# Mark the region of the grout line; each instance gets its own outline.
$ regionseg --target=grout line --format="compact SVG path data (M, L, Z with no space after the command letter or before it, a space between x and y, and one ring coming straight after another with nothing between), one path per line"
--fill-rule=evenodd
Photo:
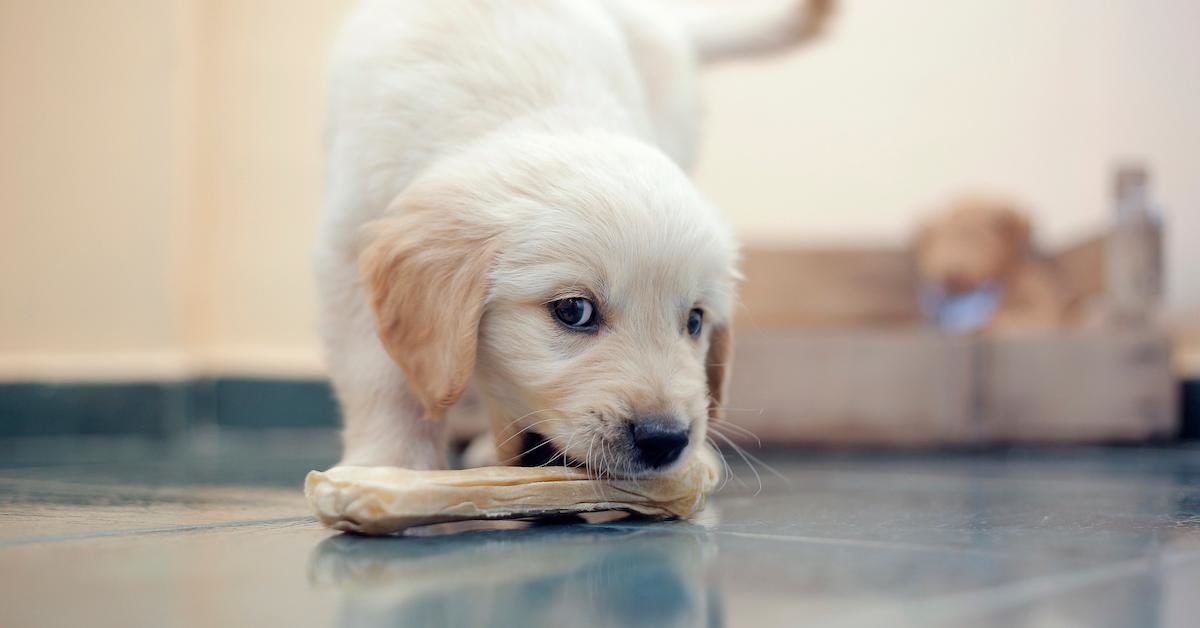
M848 539L829 537L760 533L715 529L714 534L738 537L783 542L850 547L907 551L941 552L959 554L977 554L993 556L1001 556L1006 554L1001 550L983 549L950 545L932 545L883 541Z
M10 492L19 491L34 491L44 496L58 497L64 494L73 495L85 491L91 496L97 490L120 489L123 499L140 498L157 503L196 504L214 504L219 502L228 505L250 504L259 505L294 505L300 495L294 488L261 485L245 486L218 484L172 485L156 486L140 484L117 486L107 481L98 481L94 483L64 480L24 478L6 478L0 475L0 491Z
M1004 556L1008 554L1002 549L986 549L948 545L934 545L867 540L848 539L833 537L761 533L722 529L720 527L710 528L698 526L708 534L752 539L805 544L905 551L917 551L994 556ZM611 527L636 527L640 525L617 521L599 525L607 525ZM689 528L685 530L671 529L672 532L683 534L695 534L695 528Z
M122 529L91 532L69 533L41 536L0 539L0 548L14 546L49 543L145 535L174 534L198 531L228 529L280 524L301 523L314 523L318 520L312 516L294 516L286 517L250 520L241 520L217 523L145 528Z

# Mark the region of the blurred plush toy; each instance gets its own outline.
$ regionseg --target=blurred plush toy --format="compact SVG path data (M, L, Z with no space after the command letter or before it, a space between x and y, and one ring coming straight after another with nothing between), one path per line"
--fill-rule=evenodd
M921 228L914 245L922 309L933 322L947 331L962 332L976 331L999 332L1052 330L1060 327L1065 323L1067 301L1051 266L1034 251L1030 223L1021 212L1004 202L985 198L963 198L952 204L948 210L936 216Z

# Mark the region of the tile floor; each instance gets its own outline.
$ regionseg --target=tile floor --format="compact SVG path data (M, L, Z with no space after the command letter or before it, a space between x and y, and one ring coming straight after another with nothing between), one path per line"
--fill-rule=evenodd
M170 442L123 439L0 440L0 626L519 626L1053 626L1200 626L1200 448L1016 450L971 454L836 454L805 452L764 456L784 479L763 471L762 491L744 465L700 521L689 523L526 526L404 538L370 539L330 534L309 517L298 487L306 470L331 464L337 443L329 431L210 433Z

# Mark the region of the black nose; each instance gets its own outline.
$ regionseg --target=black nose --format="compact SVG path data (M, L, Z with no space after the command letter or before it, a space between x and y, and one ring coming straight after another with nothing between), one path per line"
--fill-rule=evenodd
M975 286L971 278L967 274L956 272L952 272L946 276L944 283L944 288L952 295L960 295L971 291Z
M646 417L630 423L631 437L641 463L650 468L659 468L667 466L677 460L689 442L689 433L686 427L679 425L677 421L664 417Z

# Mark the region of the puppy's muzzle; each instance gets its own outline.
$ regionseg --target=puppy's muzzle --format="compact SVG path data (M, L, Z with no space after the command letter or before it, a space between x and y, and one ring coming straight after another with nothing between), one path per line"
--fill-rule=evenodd
M630 438L639 463L646 469L655 470L664 468L676 462L689 443L689 429L668 417L643 417L629 424Z

